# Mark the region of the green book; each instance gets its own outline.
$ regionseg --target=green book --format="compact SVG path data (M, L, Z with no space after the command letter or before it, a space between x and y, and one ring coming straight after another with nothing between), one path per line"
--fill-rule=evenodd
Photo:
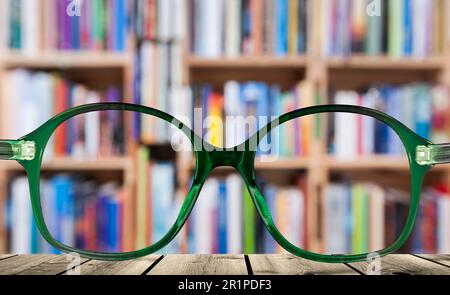
M255 220L255 216L256 212L248 189L244 186L243 212L244 216L243 215L244 229L244 254L251 254L256 252L256 245L255 226L256 228Z
M21 21L21 16L22 4L20 0L7 0L10 1L10 28L11 30L9 44L11 49L21 49L22 44L21 43L22 36Z
M362 254L368 252L368 234L369 226L368 228L369 208L368 209L369 198L368 193L361 184L356 184L351 187L352 199L352 223L353 227L352 238L352 254Z
M368 16L367 23L367 31L366 46L365 46L367 54L372 56L376 55L380 55L382 53L383 33L383 16L373 15L375 16Z
M388 24L389 22L388 33L388 54L392 57L401 57L403 54L403 45L404 41L403 34L403 0L389 0L389 17Z

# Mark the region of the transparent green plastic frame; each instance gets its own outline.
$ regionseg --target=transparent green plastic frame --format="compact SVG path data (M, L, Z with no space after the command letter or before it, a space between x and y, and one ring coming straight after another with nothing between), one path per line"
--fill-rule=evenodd
M225 149L215 147L206 142L180 121L168 114L155 109L139 105L120 103L98 103L78 106L57 115L29 134L17 140L0 140L0 159L16 160L25 168L28 178L33 211L39 231L48 243L64 252L75 252L87 258L105 260L123 260L136 258L150 254L166 246L177 234L183 226L192 210L205 180L213 169L220 166L230 166L236 169L242 177L250 193L253 202L265 226L278 244L291 253L298 256L316 261L337 263L362 261L367 259L369 253L354 255L326 255L313 253L299 248L290 243L279 231L274 224L270 211L259 188L256 183L254 165L256 149L248 149L252 141L258 143L270 130L287 121L303 116L321 113L336 112L354 113L369 116L375 118L391 127L398 135L403 143L408 157L411 181L411 201L406 223L399 237L393 244L376 253L383 256L399 249L407 240L413 229L419 206L423 178L425 174L434 164L450 162L450 144L436 145L422 138L396 119L384 113L368 108L346 105L321 105L296 110L282 115L262 128L239 146ZM107 253L87 251L76 249L63 244L53 238L46 226L43 216L40 199L39 185L40 181L40 168L45 147L51 135L59 125L74 116L89 112L115 110L137 112L154 116L169 122L182 131L191 141L196 157L196 166L192 184L175 222L165 236L153 245L137 251L120 253Z

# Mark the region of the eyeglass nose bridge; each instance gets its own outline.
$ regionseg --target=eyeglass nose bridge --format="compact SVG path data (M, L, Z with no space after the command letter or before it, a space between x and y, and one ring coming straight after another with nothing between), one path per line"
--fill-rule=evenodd
M223 150L217 151L218 150L208 153L208 157L211 163L212 168L214 168L224 166L238 168L242 162L243 162L245 157L245 153L243 151L227 150Z

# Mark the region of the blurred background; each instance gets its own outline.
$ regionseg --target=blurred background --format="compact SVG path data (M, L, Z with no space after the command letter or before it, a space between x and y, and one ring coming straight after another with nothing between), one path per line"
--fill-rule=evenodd
M202 108L202 116L256 115L276 116L297 108L328 103L354 104L379 109L395 117L422 136L436 142L448 142L450 133L448 88L450 84L449 23L450 4L443 0L99 0L2 0L0 6L0 138L17 138L39 126L53 115L76 105L95 102L129 102L153 107L172 114L192 127L194 107ZM279 230L294 245L316 253L360 253L379 250L395 241L403 227L409 207L410 174L403 148L395 134L382 124L358 116L331 115L301 118L281 128L275 156L270 162L259 158L274 151L258 151L255 166L259 184ZM47 226L55 239L65 244L88 250L119 252L141 249L158 241L172 225L190 186L195 166L195 156L190 151L174 152L169 141L173 132L166 123L130 114L106 112L78 117L60 126L47 147L41 170L41 201ZM265 229L239 176L232 169L222 168L214 171L205 184L194 210L177 238L159 252L166 253L277 253L282 251ZM32 216L26 174L18 164L4 161L0 166L0 253L57 253L40 237ZM450 253L450 167L441 165L430 171L425 179L420 211L414 232L402 251L417 253ZM209 141L218 146L238 144L223 128L214 127Z

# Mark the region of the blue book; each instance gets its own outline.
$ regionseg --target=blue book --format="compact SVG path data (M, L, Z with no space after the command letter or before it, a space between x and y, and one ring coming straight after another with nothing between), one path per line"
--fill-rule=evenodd
M151 192L151 198L152 210L151 217L153 218L152 241L154 243L160 240L169 230L175 221L176 217L173 206L174 202L173 200L174 196L174 183L173 183L175 175L173 163L167 162L159 162L152 165L151 180L152 185ZM172 243L163 250L169 253L176 253L176 243Z
M409 57L412 53L413 47L413 36L412 15L413 11L412 10L411 0L403 0L403 17L404 49L404 55Z
M398 120L402 122L403 120L402 94L403 89L398 87L393 87L389 92L389 96L386 102L387 104L386 109L386 113L390 115ZM400 155L404 152L404 148L399 136L397 134L392 128L388 128L387 153L393 155Z
M219 181L219 193L217 213L218 213L218 254L226 254L227 252L227 208L226 203L227 205L227 200L226 196L227 194L226 181Z
M286 0L280 0L278 1L274 1L274 6L275 15L274 13L275 33L275 54L279 56L283 56L287 53L288 41L288 1Z
M73 183L70 177L65 175L58 175L52 179L52 183L54 190L55 194L55 198L56 206L55 204L56 220L56 231L54 234L55 239L64 244L70 246L75 246L75 217L74 190Z
M141 52L139 51L136 55L135 62L136 66L134 70L134 74L135 78L133 83L134 93L134 98L133 100L134 104L140 105L141 103L141 90L140 88L142 76L141 78ZM133 126L134 132L133 136L136 141L140 140L141 136L141 114L136 112L133 116Z
M430 139L431 126L432 106L432 98L428 88L426 85L418 85L415 89L414 99L415 105L415 130L417 134L426 139Z
M388 151L388 145L389 131L390 127L389 127L384 123L376 119L375 124L375 153L380 154L386 154ZM384 86L379 88L380 93L379 110L386 113L386 108L389 96L391 91L391 87Z
M115 0L115 14L116 26L114 32L115 36L114 41L115 39L115 44L114 48L116 51L123 52L125 49L125 45L127 26L127 5L126 0Z
M277 188L275 186L271 185L267 185L264 191L265 191L264 195L267 205L274 221L277 220L276 211L276 207L275 203L276 195ZM264 230L264 252L267 253L275 253L277 244L270 233L269 234L268 230Z
M120 237L119 232L120 228L119 224L120 220L120 205L118 201L112 196L108 196L106 202L106 208L105 208L107 215L107 239L106 243L108 252L120 252Z
M69 16L70 28L70 48L74 50L79 50L81 47L80 42L81 44L80 38L81 34L80 33L80 16L74 15L70 17Z

